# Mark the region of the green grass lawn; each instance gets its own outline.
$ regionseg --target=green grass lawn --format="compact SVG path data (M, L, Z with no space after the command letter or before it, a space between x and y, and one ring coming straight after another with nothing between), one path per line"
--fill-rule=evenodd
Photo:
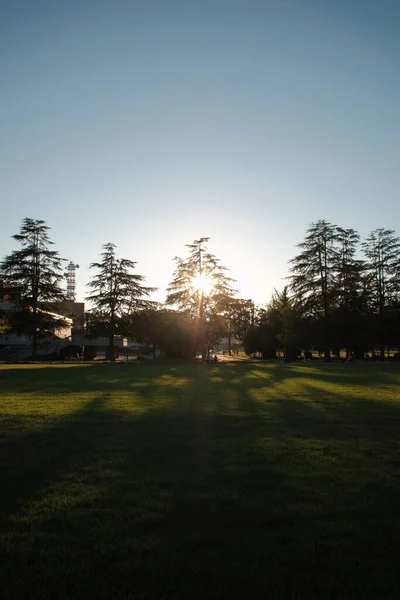
M400 501L400 365L288 365L247 363L210 365L160 362L142 364L39 366L0 366L1 441L0 445L1 493L0 581L3 598L88 599L226 599L399 598Z

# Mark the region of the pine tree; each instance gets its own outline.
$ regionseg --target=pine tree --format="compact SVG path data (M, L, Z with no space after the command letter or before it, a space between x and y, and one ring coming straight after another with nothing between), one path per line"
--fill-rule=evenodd
M63 320L54 316L60 309L60 305L65 297L65 293L60 284L63 278L62 259L57 251L51 249L52 242L48 235L49 228L44 221L30 218L24 218L19 233L11 237L21 245L21 249L16 250L4 258L0 265L1 278L9 287L8 295L15 306L9 315L9 321L10 331L17 334L27 333L32 339L32 358L36 357L38 340L42 336L54 332L65 324Z
M390 318L391 310L395 307L399 300L400 286L399 280L400 268L400 238L395 236L395 231L381 228L371 231L370 235L362 244L366 259L365 264L365 268L369 278L371 293L371 306L378 319L378 329L380 352L381 358L384 358L387 325Z
M365 336L365 327L368 309L364 262L357 257L359 247L360 235L353 229L345 229L337 227L335 271L335 285L332 299L333 309L331 323L332 341L335 348L335 354L339 357L341 348L346 348L346 357L353 353L358 357L364 356L363 343Z
M192 244L188 244L189 254L185 260L175 256L176 268L173 275L173 279L167 289L166 305L177 306L178 309L198 318L197 338L197 345L204 356L205 352L205 319L224 310L227 298L232 298L236 292L232 287L234 280L226 275L227 269L215 255L208 252L208 246L209 238L204 237L194 241Z
M98 273L94 275L88 285L91 291L86 300L92 303L94 309L107 324L109 340L109 346L107 355L110 360L115 360L115 353L114 340L119 319L126 313L130 313L150 305L149 296L156 288L142 286L144 276L132 272L136 266L136 262L126 259L117 257L115 250L116 246L112 243L108 243L103 246L102 261L91 263L90 268L97 269Z
M354 307L358 302L358 298L362 288L362 277L364 270L364 262L356 258L360 237L359 233L352 229L345 229L338 227L336 229L337 234L336 239L337 244L335 269L336 275L335 300L338 306L350 309Z
M290 270L292 274L289 278L291 291L298 307L302 310L304 316L317 318L322 320L323 329L322 333L325 359L330 359L329 318L332 308L336 280L335 280L337 261L337 246L338 232L335 226L324 220L319 220L308 228L305 239L297 246L302 251L290 261L291 266Z

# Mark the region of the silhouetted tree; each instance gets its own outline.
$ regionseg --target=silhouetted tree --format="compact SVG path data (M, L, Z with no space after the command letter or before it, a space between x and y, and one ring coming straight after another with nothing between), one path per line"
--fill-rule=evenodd
M253 302L250 300L227 296L221 300L219 307L219 314L216 315L216 320L219 326L218 331L220 337L225 336L228 341L228 352L231 356L232 344L232 337L242 342L245 338L252 325L253 311Z
M301 316L296 309L294 301L289 296L288 286L285 286L282 292L275 291L267 308L266 315L278 347L282 350L286 360L293 360L299 355L301 343L301 330L300 326L301 320ZM306 349L306 345L302 345Z
M312 317L321 320L323 344L325 359L329 359L330 355L329 317L332 309L336 282L337 248L338 233L335 226L324 220L319 220L308 228L305 239L298 246L301 252L290 261L290 290L297 306L302 312L305 317Z
M176 268L172 280L167 289L166 305L176 306L179 310L197 318L196 334L197 345L204 356L206 349L206 336L205 319L212 314L217 314L222 311L227 298L232 298L236 291L231 287L234 280L226 275L227 269L216 256L208 252L207 244L210 238L201 238L186 246L190 249L187 258L183 259L175 257Z
M153 306L149 306L135 312L126 313L120 320L120 328L123 334L136 342L147 345L153 349L153 357L155 357L157 348L161 349L164 333L171 320L171 314L173 311L163 308L158 304L154 302Z
M91 292L85 299L92 303L95 310L107 323L108 329L109 345L107 354L108 360L115 360L115 352L114 341L118 321L125 312L134 312L140 308L152 305L147 298L156 288L142 286L144 276L132 272L136 266L136 262L126 259L117 257L115 250L116 246L112 243L108 243L103 246L102 260L91 264L90 268L97 269L98 273L94 275L88 285Z
M174 311L169 311L164 322L162 333L159 342L159 347L164 354L166 358L192 358L194 351L193 332L194 322L194 318L187 314Z
M281 293L275 290L270 301L266 307L258 310L253 327L249 329L244 341L245 350L248 354L259 352L264 359L271 358L275 358L278 350L282 351L287 360L291 360L297 357L300 351L301 338L302 330L300 326L302 321L288 292L288 286L286 286Z
M275 332L268 318L268 308L260 307L256 308L252 303L251 310L251 324L247 332L243 341L243 346L246 354L255 356L257 353L261 354L262 359L275 358L276 356L277 341L275 337Z
M337 227L335 273L335 281L332 299L332 311L329 322L330 332L330 340L338 357L341 348L346 348L346 355L353 353L361 357L365 351L365 327L368 316L368 293L364 262L356 257L359 247L360 235L354 230Z
M66 324L65 320L57 316L62 302L65 298L65 291L60 287L63 279L62 259L57 251L50 249L53 244L48 235L49 228L43 220L24 218L19 233L11 237L22 246L4 258L0 265L1 279L8 285L7 294L14 307L7 315L8 326L11 333L29 335L32 340L32 358L36 357L38 341L40 337L53 334Z
M369 281L371 293L371 307L377 316L379 345L381 358L384 358L385 346L387 335L387 327L396 313L396 308L399 302L400 284L399 278L400 272L400 238L395 236L395 231L380 228L373 231L362 245L366 259L365 264L366 271L369 276Z

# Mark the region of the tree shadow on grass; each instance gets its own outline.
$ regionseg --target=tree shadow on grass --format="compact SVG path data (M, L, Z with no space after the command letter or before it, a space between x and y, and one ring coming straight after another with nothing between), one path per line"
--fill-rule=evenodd
M279 382L284 382L289 379L305 378L314 379L319 381L324 380L330 382L334 385L339 383L345 385L369 386L379 384L390 384L399 380L400 374L400 365L396 363L383 364L377 363L347 363L337 362L316 364L311 361L304 363L284 363L280 362L268 363L251 363L251 371L255 376L262 377L270 377Z
M226 363L215 366L171 361L149 362L141 364L134 362L126 363L82 365L43 365L33 369L31 365L14 367L4 367L0 369L0 382L3 393L27 393L36 391L43 395L66 394L88 390L101 393L118 389L126 390L138 384L150 386L153 382L161 377L176 379L187 377L193 380L204 374L216 373L229 383L246 378L246 384L251 385L251 379L271 380L277 383L284 383L288 380L304 378L330 382L334 385L339 384L367 387L373 385L390 385L400 379L400 364L327 364L315 365L311 362L304 364L264 363L249 363L245 361L236 363Z
M253 394L265 388L265 382L251 379L246 385L237 385L238 372L216 368L181 371L177 377L186 377L184 385L164 385L169 379L136 389L146 410L135 412L116 401L111 391L98 395L77 411L31 433L15 430L3 443L4 463L9 465L1 498L3 592L6 598L173 598L177 599L281 597L286 598L362 598L398 597L397 567L400 533L396 504L398 482L391 469L398 449L392 434L377 447L369 429L369 420L357 422L359 439L338 435L330 420L350 423L368 399L364 396L355 400L353 407L333 393L321 400L308 379L312 403L290 398L263 400ZM381 418L372 415L378 426L382 417L399 422L397 405L380 403ZM165 392L167 402L157 402L157 395ZM123 384L115 382L117 396Z
M218 409L218 415L223 419L225 414L236 415L237 427L251 427L253 431L267 435L286 435L298 437L311 437L323 439L348 439L359 438L375 440L397 440L400 423L400 395L398 388L400 374L389 379L384 371L376 375L369 386L359 386L360 372L354 372L348 375L345 384L335 378L330 378L325 370L319 378L317 372L310 375L307 367L303 370L272 366L272 368L251 370L242 372L231 368L214 372L214 392L212 401Z
M269 397L268 393L276 384L255 378L242 386L238 385L236 370L215 374L215 392L212 401L217 407L214 416L213 433L224 447L224 455L232 458L225 463L225 475L231 471L236 492L242 483L250 498L263 498L265 512L247 499L248 510L262 529L265 516L278 525L279 531L272 545L279 555L280 566L288 563L288 555L293 561L291 568L286 571L289 583L295 571L298 577L298 586L295 597L322 597L323 591L329 597L382 597L389 590L397 589L393 556L386 549L388 543L399 546L396 536L400 533L400 521L397 517L396 505L400 483L395 466L400 447L398 434L400 423L400 404L372 399L368 387L356 396L342 394L315 387L316 380L307 377L301 382L299 398L285 397L278 380L279 397ZM377 563L388 574L385 582L374 575ZM265 400L259 394L255 401L253 392L265 389ZM282 556L279 539L281 535L286 539ZM305 583L312 572L314 577L314 588L311 579ZM398 389L392 384L393 394ZM273 564L276 557L269 555ZM343 587L337 584L341 578ZM290 545L296 543L296 550Z
M0 385L3 393L28 393L35 392L42 395L61 395L87 391L104 393L119 390L127 391L139 383L149 386L156 382L160 378L164 378L164 383L186 377L193 377L197 369L197 365L178 363L173 366L165 363L149 362L142 364L134 362L128 363L121 362L112 364L75 365L32 365L13 367L4 367L0 369Z
M4 465L0 503L4 553L2 557L4 589L9 597L56 597L127 597L126 593L141 588L142 595L146 589L144 578L152 580L159 569L148 557L158 546L149 533L152 522L163 522L171 500L171 486L183 488L192 464L183 458L190 449L190 440L172 411L154 409L152 413L138 415L110 408L108 396L100 396L87 403L83 409L49 427L21 436L13 435L1 445ZM81 569L75 562L81 558L84 562ZM32 589L38 589L37 596L31 596ZM119 587L125 591L121 596L118 592ZM92 590L87 596L84 589Z

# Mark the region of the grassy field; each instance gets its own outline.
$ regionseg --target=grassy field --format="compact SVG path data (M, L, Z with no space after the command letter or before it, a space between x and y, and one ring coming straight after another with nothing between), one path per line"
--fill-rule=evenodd
M62 599L225 599L400 598L398 562L400 550L400 440L400 365L297 365L239 363L214 365L164 363L62 366L0 366L1 443L0 448L1 497L0 578L3 598Z

